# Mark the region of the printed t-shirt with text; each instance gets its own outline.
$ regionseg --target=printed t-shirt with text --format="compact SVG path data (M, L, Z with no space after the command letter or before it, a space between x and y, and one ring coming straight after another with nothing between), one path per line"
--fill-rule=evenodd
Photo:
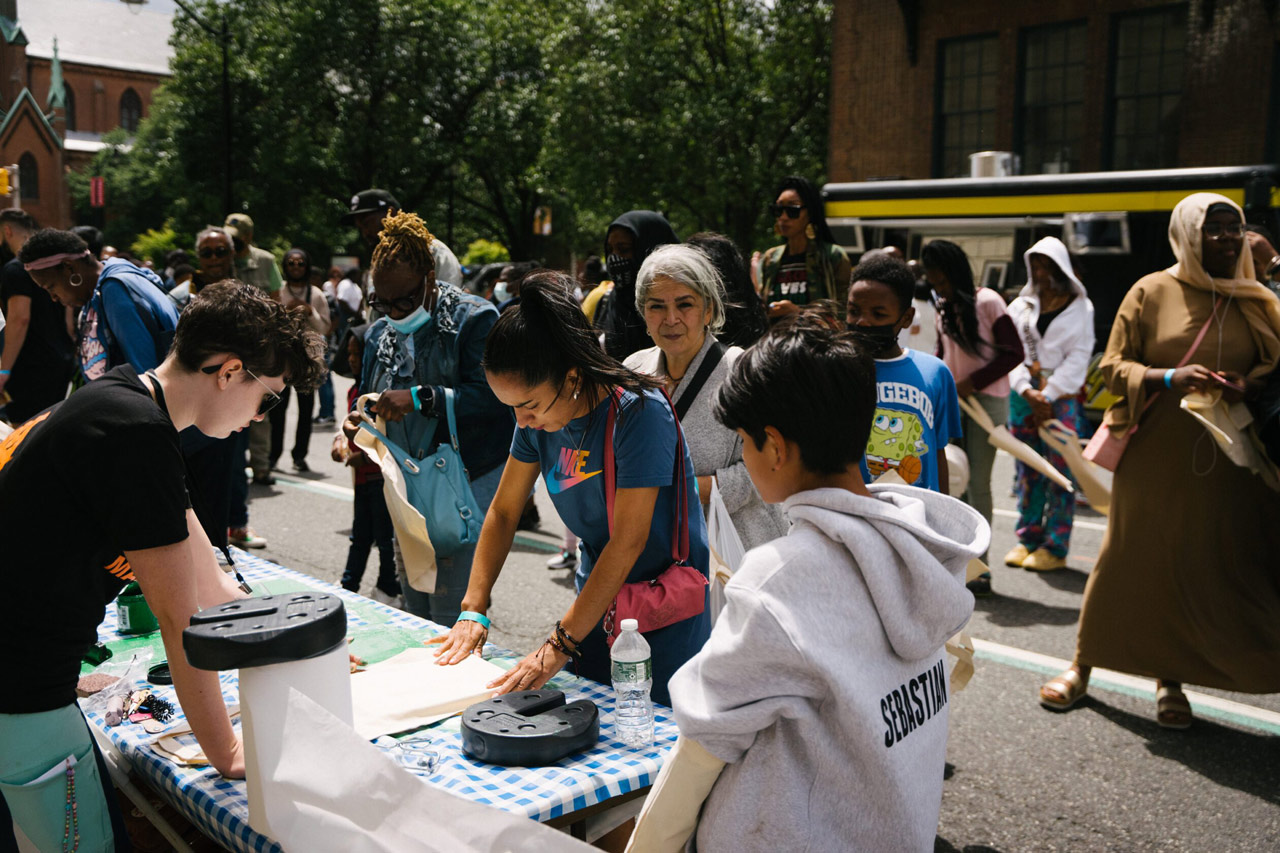
M788 300L798 305L807 304L810 300L808 281L807 256L803 253L783 256L780 260L775 283L770 297L770 301Z
M954 379L945 364L934 356L908 349L900 357L876 361L877 403L871 431L861 468L865 482L872 482L889 470L895 470L907 484L939 491L938 455L950 440L963 434Z
M604 471L604 445L609 399L554 433L522 427L515 431L510 454L519 461L539 464L547 490L564 524L583 541L582 556L575 580L580 590L609 538ZM646 390L642 404L640 396L624 390L616 419L614 441L618 489L660 487L648 540L627 581L651 580L670 566L674 512L673 480L676 442L676 420L661 392ZM704 525L690 524L690 564L706 566L708 550ZM685 471L690 519L701 512L693 468L686 451Z

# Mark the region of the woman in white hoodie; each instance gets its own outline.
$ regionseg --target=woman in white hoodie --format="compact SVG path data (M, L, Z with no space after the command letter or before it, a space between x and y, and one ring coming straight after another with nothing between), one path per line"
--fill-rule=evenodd
M1083 423L1078 394L1085 380L1095 341L1093 306L1074 271L1065 245L1058 238L1044 237L1024 253L1029 282L1007 309L1023 343L1024 361L1010 373L1011 390L1009 418L1009 432L1048 459L1059 470L1068 473L1066 462L1039 436L1039 426L1054 418L1078 433ZM1017 462L1018 524L1016 530L1018 544L1005 556L1005 564L1042 572L1065 568L1072 526L1075 500L1073 492L1061 488L1023 462Z

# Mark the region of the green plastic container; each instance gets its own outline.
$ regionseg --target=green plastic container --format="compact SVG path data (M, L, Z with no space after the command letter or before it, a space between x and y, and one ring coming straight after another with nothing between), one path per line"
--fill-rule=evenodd
M136 580L128 584L121 592L116 601L118 620L118 632L123 635L142 635L158 631L158 621L147 603Z

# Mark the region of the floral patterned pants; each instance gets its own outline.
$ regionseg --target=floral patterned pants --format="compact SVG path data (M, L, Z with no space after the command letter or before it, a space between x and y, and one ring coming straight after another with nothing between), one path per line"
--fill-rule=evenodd
M1021 462L1016 462L1018 523L1015 531L1019 542L1032 552L1042 547L1057 557L1067 556L1072 529L1075 501L1074 492L1063 490L1043 475ZM1057 469L1070 477L1069 469L1064 459L1042 440L1032 418L1030 407L1019 394L1010 394L1009 430L1013 436L1038 452ZM1083 415L1078 399L1072 396L1052 403L1053 417L1079 434L1083 424Z

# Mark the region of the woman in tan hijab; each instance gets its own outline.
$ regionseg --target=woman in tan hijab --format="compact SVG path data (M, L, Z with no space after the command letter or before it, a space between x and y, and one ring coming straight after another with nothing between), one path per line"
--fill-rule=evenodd
M1110 521L1099 558L1085 588L1074 666L1040 688L1041 704L1065 711L1084 695L1093 665L1157 678L1157 722L1166 728L1187 728L1193 719L1181 682L1249 693L1280 692L1280 510L1280 497L1251 472L1229 461L1200 423L1178 406L1183 394L1220 388L1228 402L1255 394L1280 357L1280 300L1254 279L1253 261L1244 244L1242 210L1224 196L1199 192L1182 200L1173 212L1169 230L1176 265L1138 280L1120 305L1100 367L1111 391L1123 398L1109 409L1104 420L1115 436L1139 423L1116 470ZM1203 339L1182 363L1203 328Z

